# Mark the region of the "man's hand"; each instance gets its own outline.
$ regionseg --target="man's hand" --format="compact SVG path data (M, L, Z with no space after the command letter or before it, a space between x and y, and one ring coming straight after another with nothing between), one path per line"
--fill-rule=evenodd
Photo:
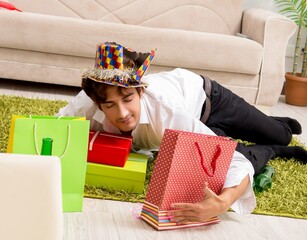
M239 185L232 187L223 189L220 195L217 195L209 188L207 183L204 184L204 198L201 202L197 203L176 203L172 204L172 207L178 209L178 210L169 211L168 214L171 218L170 217L170 221L179 223L194 222L201 222L217 216L224 213L229 209L233 202L237 200L245 191L249 183L249 178L250 177L246 176Z
M179 210L170 211L168 215L172 217L170 220L173 222L183 223L188 222L201 222L209 219L225 212L231 207L220 197L213 192L208 186L206 182L204 185L204 198L201 202L193 204L194 203L176 203L172 204L172 208L176 208Z

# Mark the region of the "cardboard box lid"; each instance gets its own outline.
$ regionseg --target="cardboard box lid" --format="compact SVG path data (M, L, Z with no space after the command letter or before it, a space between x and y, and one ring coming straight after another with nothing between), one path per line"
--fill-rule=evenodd
M129 179L139 181L143 181L145 180L147 165L148 156L142 154L130 153L127 161L124 167L119 167L101 164L92 163L88 162L87 165L87 174L101 175L106 176L120 178Z

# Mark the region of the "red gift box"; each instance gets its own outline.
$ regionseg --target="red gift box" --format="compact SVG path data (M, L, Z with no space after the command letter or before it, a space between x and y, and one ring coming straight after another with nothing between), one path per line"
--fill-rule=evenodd
M195 203L203 200L203 186L206 181L210 189L216 193L219 194L223 186L230 164L237 143L227 138L189 132L166 129L162 141L150 182L141 215L141 218L158 230L162 230L180 228L204 225L219 222L219 219L215 217L204 222L196 222L178 225L169 221L167 217L167 211L172 209L171 203Z
M121 167L124 167L129 155L132 143L132 136L125 136L121 135L102 132L96 131L90 131L89 136L88 162L103 164Z

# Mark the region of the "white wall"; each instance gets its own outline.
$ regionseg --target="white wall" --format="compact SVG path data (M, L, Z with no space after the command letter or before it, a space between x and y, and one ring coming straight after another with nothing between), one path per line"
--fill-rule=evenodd
M253 7L262 8L271 10L275 11L276 9L275 2L272 0L245 0L244 3L244 9L246 8Z

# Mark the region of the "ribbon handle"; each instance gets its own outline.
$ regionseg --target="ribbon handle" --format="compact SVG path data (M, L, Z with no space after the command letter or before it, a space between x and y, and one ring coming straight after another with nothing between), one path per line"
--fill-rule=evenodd
M221 153L221 148L220 144L217 145L217 149L212 161L211 162L212 173L209 173L209 172L204 163L205 160L199 145L196 141L195 144L201 159L200 163L204 171L208 176L213 177L215 173L216 169L216 166L217 160L219 157Z
M66 155L66 154L68 150L70 143L70 141L71 127L69 123L67 126L68 129L67 140L65 148L61 156L58 157L61 159ZM35 148L37 155L41 155L40 154L38 146L37 138L36 134L37 130L37 123L34 124L33 132L34 136L34 140Z

